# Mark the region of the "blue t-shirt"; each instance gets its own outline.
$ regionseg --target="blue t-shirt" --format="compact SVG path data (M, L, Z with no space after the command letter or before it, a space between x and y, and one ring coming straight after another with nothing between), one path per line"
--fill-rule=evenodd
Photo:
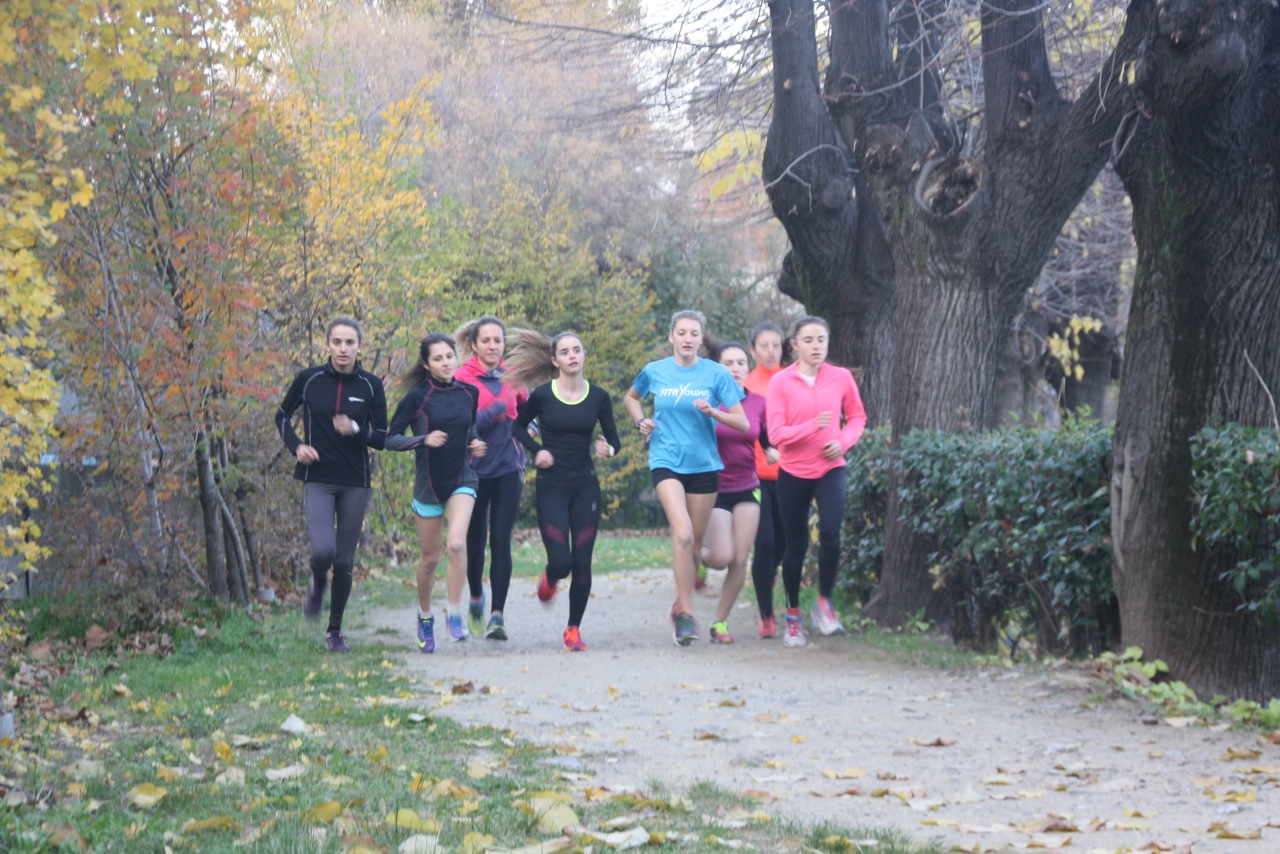
M695 399L704 399L714 408L728 408L740 402L744 396L728 369L708 359L700 359L692 366L682 367L671 357L646 364L632 384L641 397L652 394L654 398L654 420L656 427L649 441L649 469L667 468L681 474L693 474L721 470L723 466L718 452L715 429L717 422L693 406Z

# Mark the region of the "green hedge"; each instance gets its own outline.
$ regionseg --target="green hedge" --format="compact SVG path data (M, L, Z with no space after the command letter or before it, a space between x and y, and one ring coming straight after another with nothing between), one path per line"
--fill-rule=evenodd
M1240 608L1254 613L1274 624L1280 612L1280 439L1280 431L1235 425L1203 430L1192 442L1195 508L1191 530L1196 547L1218 551L1233 567L1221 576L1232 584L1240 598Z
M951 597L951 634L956 641L989 650L999 641L1013 648L1022 636L1033 636L1040 652L1094 654L1119 642L1119 624L1112 591L1109 491L1112 429L1087 420L1070 420L1056 431L1017 427L977 435L916 431L902 438L900 451L893 454L884 431L869 432L849 454L849 486L841 583L845 592L865 603L874 591L884 552L883 534L891 466L903 467L902 506L906 523L932 539L931 571ZM1216 550L1232 568L1223 574L1241 595L1239 607L1274 622L1280 615L1280 432L1230 425L1202 431L1193 441L1194 492L1191 534L1196 547Z
M1090 421L1072 421L1055 431L1021 427L980 434L954 434L920 430L903 437L898 454L890 454L884 434L871 434L851 452L849 502L845 530L847 547L843 583L846 591L865 600L875 584L883 551L883 528L890 465L903 466L902 508L908 524L932 539L931 571L951 596L951 634L956 641L988 649L1000 638L1013 648L1021 637L1033 634L1041 651L1088 653L1106 648L1114 639L1116 628L1112 602L1108 494L1111 430Z

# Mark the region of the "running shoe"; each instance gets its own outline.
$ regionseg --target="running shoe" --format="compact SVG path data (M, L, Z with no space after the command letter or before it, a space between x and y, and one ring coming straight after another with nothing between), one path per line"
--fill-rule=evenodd
M785 618L785 630L783 638L784 647L802 647L806 645L807 641L801 623L801 618L798 613L794 615L788 613Z
M563 642L566 650L572 652L579 652L586 651L587 647L580 635L580 629L576 626L568 626L563 633Z
M341 630L332 630L327 632L327 648L329 653L350 653L351 651L344 638Z
M552 602L557 592L556 586L549 581L545 570L538 580L537 589L537 597L543 604L549 606Z
M687 647L698 637L697 624L692 614L676 613L672 615L673 627L673 639L676 644L683 647Z
M323 580L319 586L313 577L303 601L303 615L306 620L315 620L319 618L322 609L325 590L325 584Z
M451 612L447 612L447 622L452 642L461 642L466 640L468 636L467 628L464 622L463 615L459 612Z
M483 633L486 639L506 641L508 638L505 628L503 613L495 613L490 616L488 624Z
M695 580L695 590L702 590L706 588L707 584L707 569L705 565L699 563L697 567L697 572Z
M417 620L417 641L420 651L424 653L433 653L435 649L434 626L434 617L428 617L424 618L419 616Z
M485 634L485 628L484 615L486 603L486 596L482 589L481 597L477 598L471 598L468 612L469 630L470 636L479 637Z
M819 596L811 613L811 617L814 624L823 635L842 635L846 633L828 597Z
M727 621L719 621L711 624L709 631L711 643L728 644L733 642L733 636L728 630Z
M775 617L771 615L767 617L761 617L759 621L758 633L758 637L762 639L771 639L777 637L777 629Z

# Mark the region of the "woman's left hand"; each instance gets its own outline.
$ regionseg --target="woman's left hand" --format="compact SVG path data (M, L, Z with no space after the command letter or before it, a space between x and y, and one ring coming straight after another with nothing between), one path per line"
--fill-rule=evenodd
M693 401L693 406L706 416L712 417L713 408L707 400L699 398Z
M776 447L771 447L764 450L764 455L767 462L771 465L777 464L780 458L780 454Z
M487 445L483 440L475 439L469 443L468 447L473 457L478 458L485 456L487 449Z
M843 450L838 440L832 440L824 444L822 452L824 457L829 460L833 460L843 455Z
M607 440L602 436L596 438L595 443L595 452L598 457L605 458L612 456L612 449Z

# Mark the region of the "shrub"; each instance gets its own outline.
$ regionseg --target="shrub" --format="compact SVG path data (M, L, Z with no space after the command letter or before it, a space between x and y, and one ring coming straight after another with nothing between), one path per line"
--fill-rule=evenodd
M1192 441L1193 497L1195 504L1192 525L1193 546L1218 551L1231 566L1221 577L1232 584L1240 598L1239 607L1273 623L1280 617L1280 431L1231 424L1217 428L1205 428Z
M843 583L846 592L865 600L876 581L883 550L883 526L890 466L902 466L902 507L906 523L932 539L931 571L951 596L953 638L983 648L1012 632L1016 644L1017 625L1029 624L1042 651L1058 653L1069 649L1080 654L1105 648L1116 629L1112 603L1108 492L1111 430L1092 421L1072 420L1054 432L1018 426L981 434L955 434L918 430L902 438L898 449L891 453L883 434L872 433L851 452L849 500L844 534L849 547Z

